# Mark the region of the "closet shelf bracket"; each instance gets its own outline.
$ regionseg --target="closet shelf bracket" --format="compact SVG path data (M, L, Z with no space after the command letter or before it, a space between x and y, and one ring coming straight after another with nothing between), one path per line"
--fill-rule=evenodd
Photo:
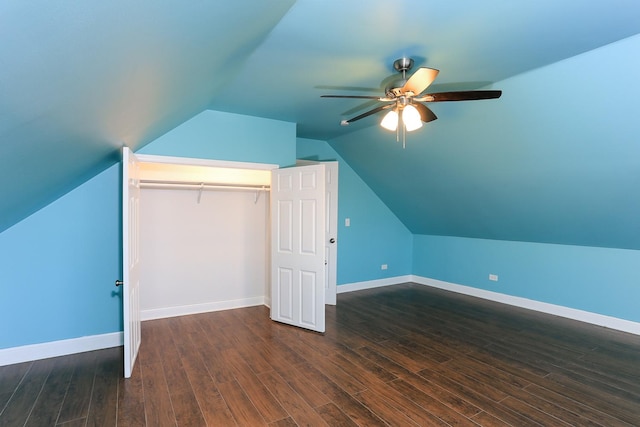
M256 190L254 200L254 204L257 204L258 200L259 200L260 194L266 190L266 187L264 186L262 186L260 190Z
M197 203L200 204L203 191L204 187L204 183L201 183L200 186L197 199Z

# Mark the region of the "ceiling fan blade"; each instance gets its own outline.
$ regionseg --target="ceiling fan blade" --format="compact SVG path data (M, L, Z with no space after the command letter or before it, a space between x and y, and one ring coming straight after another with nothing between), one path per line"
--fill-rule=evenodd
M396 103L391 103L389 104L385 104L368 111L357 116L347 120L344 120L340 123L343 125L347 125L361 119L377 113L386 109L388 109L396 105L394 104Z
M437 119L437 116L433 113L434 112L424 105L420 103L414 103L410 104L413 105L418 111L423 122L428 122L433 121Z
M345 98L366 99L372 99L381 100L381 97L377 96L354 95L353 95L321 95L322 98Z
M421 67L409 78L402 89L402 93L411 92L415 95L419 95L421 93L434 81L440 71L438 70L425 67Z
M446 92L426 94L426 95L420 97L414 98L414 100L424 102L460 101L472 100L495 99L500 97L503 91L499 90L479 90L477 91L468 91Z

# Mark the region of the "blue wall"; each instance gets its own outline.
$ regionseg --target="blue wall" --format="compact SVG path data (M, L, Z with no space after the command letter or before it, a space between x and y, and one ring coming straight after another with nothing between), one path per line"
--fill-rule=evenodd
M120 226L120 166L114 165L44 208L0 234L0 270L2 274L0 289L0 324L3 332L0 336L0 348L10 347L113 332L121 330L121 300L113 281L121 277Z
M340 161L338 283L342 284L412 274L640 322L637 303L640 299L640 251L418 235L412 236L393 214L325 141L295 139L295 124L224 113L206 111L142 149L143 153L292 165L296 156L318 160L336 160ZM121 299L113 284L121 275L120 166L113 165L56 201L0 234L0 268L2 272L0 308L0 349L17 346L120 331L122 327ZM488 273L499 274L499 282L488 282ZM351 227L344 227L345 217L351 218ZM388 271L379 270L382 263L390 265Z
M338 258L337 281L338 285L411 274L411 251L412 235L407 229L389 209L339 155L324 141L297 138L297 157L312 160L337 160L339 164L338 231ZM345 227L345 218L351 218L351 227ZM388 264L388 270L381 270L381 264Z
M0 349L18 346L122 331L122 303L114 281L121 277L121 167L117 163L29 217L0 233L0 294L0 323L2 330L0 337ZM151 143L139 152L151 154L206 158L291 165L295 163L295 124L232 114L206 111Z
M490 240L437 236L415 235L413 250L413 271L416 275L572 308L638 322L640 322L640 251L591 247ZM497 274L499 279L496 283L488 280L489 274Z
M295 164L296 156L295 136L296 132L296 125L292 123L228 113L206 110L142 148L137 153L236 161L279 164L281 166L290 166Z

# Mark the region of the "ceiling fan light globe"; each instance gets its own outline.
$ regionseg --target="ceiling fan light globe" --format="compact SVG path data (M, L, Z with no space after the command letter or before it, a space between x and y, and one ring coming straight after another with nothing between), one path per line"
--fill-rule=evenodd
M420 115L417 109L412 105L407 105L402 112L402 120L405 127L408 132L416 130L422 127L422 123Z
M382 127L390 131L396 131L398 124L399 119L397 111L393 110L391 110L384 116L380 124Z

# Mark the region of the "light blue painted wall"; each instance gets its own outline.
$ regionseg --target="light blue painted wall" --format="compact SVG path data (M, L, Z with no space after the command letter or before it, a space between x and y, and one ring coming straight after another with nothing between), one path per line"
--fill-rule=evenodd
M297 138L297 158L315 160L337 160L339 164L338 217L338 252L337 281L338 285L411 274L411 254L412 236L410 232L341 157L325 141ZM351 227L345 227L345 220L348 216L351 221ZM381 264L388 264L388 270L381 270Z
M113 332L121 330L121 300L113 282L121 276L120 257L120 166L114 165L44 208L0 234L0 269L2 276L0 283L0 323L2 331L0 335L0 348L4 348Z
M122 326L121 298L113 282L121 276L121 217L120 165L116 164L0 234L0 294L0 349L18 346L121 331ZM150 154L205 158L290 165L295 163L295 124L239 115L206 111L140 150Z
M633 321L640 322L640 251L632 250L492 240L438 236L415 235L413 250L413 274L453 283L525 298ZM498 274L498 282L488 281L488 274Z
M210 110L206 110L142 148L137 153L173 156L276 164L283 166L295 165L296 153L295 141L296 137L296 124L292 123Z

